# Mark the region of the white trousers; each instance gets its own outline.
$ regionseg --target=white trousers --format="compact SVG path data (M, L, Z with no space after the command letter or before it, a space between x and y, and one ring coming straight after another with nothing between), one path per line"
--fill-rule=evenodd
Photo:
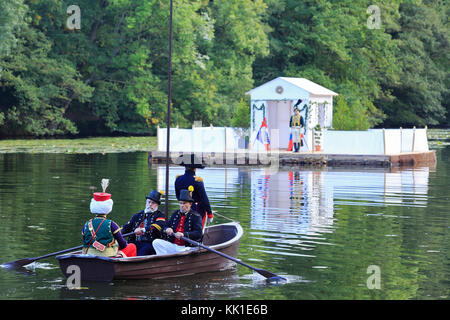
M300 143L301 139L300 140L301 134L301 127L296 127L298 126L292 128L293 142L294 143Z
M155 239L152 244L155 251L157 255L168 254L175 253L183 251L190 250L190 247L182 246L160 239Z

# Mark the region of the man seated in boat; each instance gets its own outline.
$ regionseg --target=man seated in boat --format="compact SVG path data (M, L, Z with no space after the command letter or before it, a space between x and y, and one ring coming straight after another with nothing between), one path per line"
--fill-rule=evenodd
M137 255L139 256L156 254L153 248L152 243L155 239L162 238L162 228L164 227L166 219L164 214L158 209L161 202L162 191L152 190L146 198L146 204L144 209L133 215L129 222L128 222L122 226L122 233L128 233L133 232L135 233L128 238L128 242L136 244L137 250Z
M167 234L167 240L159 239L155 239L153 243L153 247L155 250L157 255L174 253L189 250L190 244L181 239L182 236L195 241L200 241L202 237L202 220L200 215L191 208L194 201L191 195L193 188L191 185L188 190L180 190L179 203L180 209L173 213L163 229L163 233Z
M103 192L95 192L91 200L90 207L91 213L95 214L95 217L86 222L82 230L83 238L83 246L82 253L87 254L110 257L127 257L136 256L136 246L132 243L128 243L123 237L120 231L120 227L113 221L107 218L107 215L112 211L113 201L111 198L111 194Z
M213 220L213 214L204 185L203 178L196 175L196 169L203 169L205 165L202 165L201 160L196 157L192 153L189 155L184 154L180 156L181 160L181 165L185 167L185 174L176 176L175 185L175 191L177 199L179 200L181 190L186 189L190 186L194 186L194 191L192 192L193 204L192 209L200 214L202 218L202 226L204 226L206 221L210 224Z

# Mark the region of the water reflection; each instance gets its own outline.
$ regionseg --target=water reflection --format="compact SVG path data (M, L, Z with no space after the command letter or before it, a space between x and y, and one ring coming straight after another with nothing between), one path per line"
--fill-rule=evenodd
M335 209L342 205L386 207L393 206L426 207L428 198L428 183L430 167L382 169L361 169L361 171L328 168L324 169L307 170L300 168L283 168L274 173L267 168L236 167L232 168L213 168L201 169L197 174L202 176L211 202L216 204L213 210L224 205L224 201L228 198L235 198L243 188L250 188L250 226L252 230L263 231L274 231L278 233L313 235L333 232ZM165 166L157 166L158 188L165 190ZM174 181L177 175L184 173L184 167L171 167L169 181ZM173 185L170 185L171 200L175 200ZM233 207L233 202L228 204Z
M218 211L213 223L228 222L224 217L239 221L245 231L240 244L238 258L252 266L273 272L288 279L288 284L281 286L266 286L247 268L238 265L231 274L219 272L192 277L168 279L161 281L115 281L101 290L83 290L65 292L65 280L54 257L43 260L21 273L0 268L0 299L58 299L62 298L91 299L221 299L241 298L246 299L373 299L443 298L448 296L448 261L449 243L448 202L449 174L448 157L450 149L439 150L437 168L395 168L391 169L281 168L276 173L260 167L209 167L197 172L204 180L213 210ZM111 218L120 224L126 222L132 214L142 209L145 197L152 188L165 189L165 165L148 167L147 153L95 155L25 155L0 155L0 234L3 245L0 251L2 262L43 255L80 244L80 228L90 216L89 203L92 191L90 187L106 177L111 179L110 189L115 201ZM367 267L372 264L381 266L383 276L382 291L366 289ZM169 210L177 208L173 186L176 175L183 173L184 167L172 166L170 170Z
M152 279L134 280L119 280L112 283L107 283L88 281L81 283L81 288L77 290L71 290L66 287L62 287L60 291L60 299L95 299L100 296L104 299L145 300L171 300L175 299L184 300L188 299L193 300L206 300L216 298L232 296L237 288L245 285L239 283L239 277L236 270L227 270L222 272L213 272L179 278L173 278L169 280L156 280Z

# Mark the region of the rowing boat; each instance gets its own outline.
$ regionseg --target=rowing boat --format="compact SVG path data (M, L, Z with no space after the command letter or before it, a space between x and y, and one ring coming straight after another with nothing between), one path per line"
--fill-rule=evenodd
M207 272L227 270L235 266L236 263L231 260L198 246L187 251L172 254L139 256L135 257L121 258L113 258L82 254L79 252L57 256L62 272L67 277L71 276L75 270L73 266L79 266L81 280L98 281L111 281L115 279L159 279L184 276ZM236 259L238 252L240 239L243 234L243 230L239 223L233 222L206 227L202 243L209 247L232 257Z

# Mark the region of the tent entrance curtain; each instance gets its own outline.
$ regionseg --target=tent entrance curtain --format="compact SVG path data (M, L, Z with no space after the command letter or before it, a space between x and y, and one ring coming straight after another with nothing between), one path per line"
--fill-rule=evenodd
M293 100L288 100L282 101L269 100L267 103L267 116L269 135L273 129L279 129L279 149L287 149L288 147L290 131L289 128L289 123L290 117L293 113Z

